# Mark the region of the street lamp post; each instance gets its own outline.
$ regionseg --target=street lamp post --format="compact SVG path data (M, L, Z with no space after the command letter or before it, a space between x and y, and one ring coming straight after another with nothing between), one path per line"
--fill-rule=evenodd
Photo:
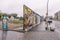
M49 0L47 0L47 8L46 19L46 31L48 28L48 20L47 22L48 18L47 20L48 16L48 6Z
M47 0L47 17L48 15L48 6L49 0Z

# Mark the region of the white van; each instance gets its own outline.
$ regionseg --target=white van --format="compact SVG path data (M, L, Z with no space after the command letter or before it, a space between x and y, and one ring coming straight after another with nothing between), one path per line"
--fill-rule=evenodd
M51 22L48 26L50 30L51 31L55 31L55 27L56 29L55 24L53 20L52 23Z

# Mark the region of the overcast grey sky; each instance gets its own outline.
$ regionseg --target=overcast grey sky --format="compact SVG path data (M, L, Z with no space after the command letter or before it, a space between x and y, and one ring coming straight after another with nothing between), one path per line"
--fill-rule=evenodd
M23 14L22 7L23 9L23 4L22 0L0 0L0 10L2 10L2 12L9 13L9 14L12 13L16 13L20 15L18 16L22 16Z
M24 4L29 7L34 11L40 15L43 16L45 16L46 12L46 9L47 5L46 7L47 1L48 0L0 0L0 10L2 10L2 12L9 13L18 13L20 15L18 16L23 16L23 6ZM53 13L55 13L60 10L60 0L49 0L49 7L48 12L49 10L49 16L53 15L52 16L55 14Z

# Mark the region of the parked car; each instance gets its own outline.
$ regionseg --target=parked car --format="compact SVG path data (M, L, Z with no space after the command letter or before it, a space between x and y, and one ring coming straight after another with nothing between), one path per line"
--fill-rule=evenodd
M55 28L55 24L52 20L51 23L50 22L49 27L50 31L55 31L56 27Z

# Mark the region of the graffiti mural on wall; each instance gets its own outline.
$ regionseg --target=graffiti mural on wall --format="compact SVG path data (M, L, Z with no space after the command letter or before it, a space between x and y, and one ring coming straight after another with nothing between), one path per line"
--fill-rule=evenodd
M35 16L32 10L26 6L24 4L23 9L24 16L23 14L24 18L24 25L25 27L29 27L35 24L36 24Z

